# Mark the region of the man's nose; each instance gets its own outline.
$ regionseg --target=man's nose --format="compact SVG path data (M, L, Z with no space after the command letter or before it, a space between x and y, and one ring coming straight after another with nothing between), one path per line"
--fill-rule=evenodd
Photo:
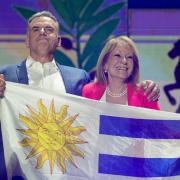
M41 27L40 30L40 34L45 34L46 32L44 27Z

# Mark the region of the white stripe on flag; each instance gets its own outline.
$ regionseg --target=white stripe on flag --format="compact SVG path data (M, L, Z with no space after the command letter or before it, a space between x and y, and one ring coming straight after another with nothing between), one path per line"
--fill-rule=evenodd
M99 151L103 154L108 154L124 156L135 157L158 158L156 157L163 158L171 158L180 157L180 141L179 139L175 140L167 139L146 139L138 138L118 137L114 136L100 135L101 140L98 145ZM118 146L115 145L119 144L118 145Z

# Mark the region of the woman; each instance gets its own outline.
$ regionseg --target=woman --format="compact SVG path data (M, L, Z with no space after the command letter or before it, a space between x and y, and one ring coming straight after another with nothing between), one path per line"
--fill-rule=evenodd
M125 104L127 105L141 107L155 109L160 109L157 101L151 101L151 102L147 100L147 96L144 95L144 91L138 86L139 80L139 63L137 51L135 44L131 39L125 36L118 36L120 37L113 38L108 41L102 51L98 60L96 73L97 77L96 81L88 84L84 86L82 92L82 96L92 99L100 100L112 103L121 104Z

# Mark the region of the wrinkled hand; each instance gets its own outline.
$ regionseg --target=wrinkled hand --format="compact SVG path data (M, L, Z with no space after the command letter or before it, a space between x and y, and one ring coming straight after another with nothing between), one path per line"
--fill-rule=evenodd
M147 99L150 101L158 101L158 99L160 96L160 89L158 85L159 84L157 84L154 82L150 80L145 80L141 82L140 85L143 90L144 90L144 94L147 95Z
M4 97L4 93L6 85L5 81L4 76L3 74L0 74L0 98Z

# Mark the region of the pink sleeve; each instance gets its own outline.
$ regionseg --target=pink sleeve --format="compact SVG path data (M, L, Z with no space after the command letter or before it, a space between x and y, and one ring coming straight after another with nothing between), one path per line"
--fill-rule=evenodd
M82 96L85 97L89 97L87 95L88 89L87 85L85 85L82 90Z
M145 95L143 100L144 104L144 107L147 108L151 109L160 110L160 105L159 107L158 101L151 101L151 102L147 100L147 98Z

